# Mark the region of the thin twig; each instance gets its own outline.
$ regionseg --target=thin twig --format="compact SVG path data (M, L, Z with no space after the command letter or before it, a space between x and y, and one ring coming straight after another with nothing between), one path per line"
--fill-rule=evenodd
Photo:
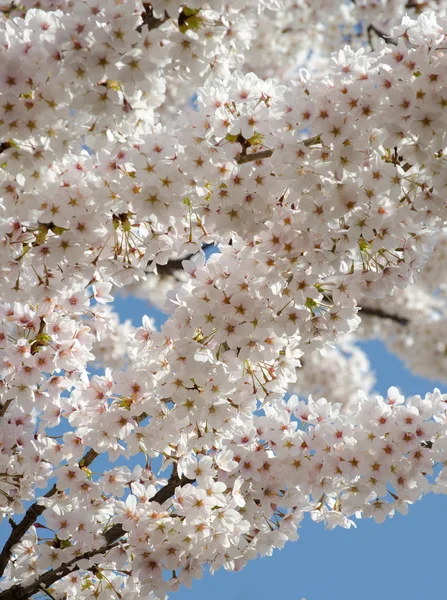
M45 594L52 600L56 600L54 596L52 595L50 591L42 587L40 587L39 590L43 592Z

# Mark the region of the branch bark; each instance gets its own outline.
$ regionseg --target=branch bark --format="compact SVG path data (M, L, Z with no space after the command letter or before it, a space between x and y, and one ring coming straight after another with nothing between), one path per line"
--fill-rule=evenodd
M260 151L255 153L245 154L241 154L237 159L237 164L241 164L258 161L271 157L273 154L273 150L269 149L268 150Z
M119 539L127 533L119 522L103 533L103 536L106 541L100 548L86 552L55 569L51 569L47 571L30 584L15 584L10 588L0 593L0 600L26 600L43 588L47 588L59 580L71 573L79 569L78 561L90 559L97 555L104 555L111 549L116 546ZM178 476L175 466L167 484L157 492L150 500L157 503L162 504L172 496L176 489L194 481L187 478Z
M7 399L3 405L0 405L0 417L2 417L5 415L7 410L11 403L12 403L13 399Z
M173 259L169 260L166 264L162 265L157 265L157 271L158 275L163 276L174 275L176 271L183 271L183 267L182 264L184 260L189 260L199 253L193 253L179 259ZM214 244L204 244L201 249L204 250L212 246ZM146 271L147 274L151 274L153 271Z
M405 8L408 9L414 9L416 14L417 15L419 15L428 8L428 1L423 2L419 2L411 0L406 3Z
M407 326L410 322L410 320L406 318L393 313L389 313L379 308L372 308L365 306L361 307L361 312L365 315L391 320L403 326Z
M392 45L397 45L397 40L394 38L387 35L372 24L371 24L367 27L368 43L369 43L372 50L374 51L374 47L372 41L372 33L374 32L378 37L382 39L387 43L391 44Z
M12 147L12 145L8 142L4 142L0 143L0 154L4 152L6 150Z
M273 149L268 149L262 151L251 153L242 153L238 155L236 160L237 164L244 164L249 162L253 162L260 161L264 159L269 158L273 155L274 151ZM312 146L312 145L321 143L320 134L310 138L303 140L298 140L297 143L302 144L308 147Z
M165 17L161 19L154 17L152 5L149 3L143 3L145 11L142 15L143 23L136 28L136 31L140 33L142 32L144 26L147 26L149 30L155 29L162 25L162 24L168 20L169 16L165 11Z

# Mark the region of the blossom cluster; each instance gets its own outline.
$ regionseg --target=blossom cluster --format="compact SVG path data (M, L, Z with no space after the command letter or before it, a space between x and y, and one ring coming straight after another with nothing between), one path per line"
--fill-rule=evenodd
M389 389L388 397L358 397L355 413L345 416L340 405L324 400L301 402L295 396L267 404L261 416L230 406L226 425L217 432L212 426L199 437L192 430L176 448L176 471L182 474L181 484L167 500L157 498L157 487L167 483L149 469L118 467L105 471L100 478L76 462L58 469L58 494L45 501L45 522L54 538L43 544L34 527L15 549L15 559L10 573L16 580L34 578L79 558L87 575L76 572L54 584L52 591L61 597L76 598L82 585L84 594L107 593L109 583L127 598L137 598L152 593L159 597L202 575L203 565L208 564L214 570L222 566L230 570L242 568L249 559L270 554L289 540L298 539L297 528L307 511L315 521L324 520L328 527L354 525L353 516L373 517L379 524L396 511L406 514L409 505L429 491L445 492L445 468L438 473L435 484L430 483L434 462L444 463L446 458L446 398L438 392L405 400L394 387ZM118 544L104 544L104 537L117 526L128 539ZM161 424L140 425L140 440L149 440ZM126 431L122 429L121 438L131 440L130 422ZM98 377L93 383L97 390L108 383ZM193 456L186 449L192 443L200 445ZM103 554L100 565L92 548ZM109 431L117 432L110 420Z
M328 526L352 526L354 518L371 517L380 522L432 490L445 493L446 469L434 471L433 464L447 462L446 396L438 392L405 400L394 387L385 399L374 395L366 358L346 341L357 331L370 336L381 316L380 330L398 348L435 343L440 361L412 359L439 371L445 360L442 265L445 254L447 111L447 18L431 12L401 18L403 2L357 2L346 8L347 22L386 23L394 45L379 37L373 51L366 50L366 38L333 54L322 75L301 70L290 83L281 71L269 80L257 75L256 44L266 33L258 24L277 15L280 29L290 2L192 1L52 1L9 4L0 25L0 268L2 276L0 320L0 510L12 529L0 557L0 600L48 588L54 598L158 598L201 575L204 566L234 570L295 538L305 512ZM169 281L155 287L158 300L167 286L165 309L170 315L158 332L147 316L139 329L120 321L110 304L120 290L151 289L165 267ZM337 3L324 2L320 11L298 1L292 5L308 24L320 19L322 37ZM168 266L186 256L181 277ZM213 244L220 250L206 258L201 246ZM340 374L355 372L346 385ZM418 293L408 286L419 278ZM411 317L411 329L398 330Z
M446 330L447 326L447 302L445 276L446 246L447 238L441 233L436 244L435 249L422 272L418 274L415 284L402 290L396 290L384 299L365 299L362 303L362 321L356 335L362 338L378 338L384 341L390 350L401 358L413 372L438 382L445 381L447 364Z

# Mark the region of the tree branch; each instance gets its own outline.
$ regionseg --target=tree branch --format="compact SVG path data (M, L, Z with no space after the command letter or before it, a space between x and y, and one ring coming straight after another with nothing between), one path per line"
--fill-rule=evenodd
M79 467L82 468L90 466L90 465L99 455L94 449L90 449L79 462Z
M261 151L252 153L242 153L237 156L236 160L237 164L244 164L249 162L253 162L260 161L264 159L272 156L274 151L273 149L269 149ZM302 144L309 147L315 144L321 144L321 136L320 134L310 138L303 140L298 140L297 143Z
M8 142L4 142L0 143L0 154L4 152L6 150L12 147L12 145Z
M46 507L35 502L29 508L26 512L24 517L20 523L16 524L11 520L12 531L2 550L0 557L0 577L2 576L11 557L13 546L20 542L22 538L31 526L34 524L44 511ZM79 462L79 467L82 468L88 467L100 455L93 449L89 449ZM44 498L51 498L58 490L55 484L44 496ZM148 415L144 413L135 418L135 422L139 423L145 419Z
M145 11L142 15L143 23L136 28L137 32L141 33L144 26L148 26L148 30L156 29L169 19L169 14L165 11L165 17L161 19L154 17L152 5L149 3L143 3Z
M426 1L422 2L418 2L413 0L411 0L406 3L405 8L408 9L414 9L416 14L416 15L420 15L423 11L427 9L429 3Z
M13 399L9 399L2 405L0 405L0 417L3 417L5 414L10 404L12 403Z
M403 326L407 326L410 322L410 320L406 318L393 313L389 313L379 308L373 308L365 306L361 308L361 312L365 315L391 320Z
M51 594L49 590L45 589L43 587L39 589L52 600L56 600L52 594Z
M59 580L71 573L79 569L77 562L81 560L87 560L97 555L104 555L111 549L117 545L118 539L127 533L123 528L121 524L116 524L102 534L106 541L104 545L97 549L86 552L55 569L50 569L33 582L27 585L21 584L15 584L10 588L0 593L0 600L26 600L43 588L47 588ZM172 496L176 489L194 481L187 478L178 476L175 465L168 483L155 494L150 500L157 503L162 504Z
M175 468L167 484L157 492L150 500L151 501L159 503L161 505L172 496L175 491L176 487L182 487L188 483L193 483L194 481L185 477L179 478ZM123 529L121 524L115 524L103 534L103 536L109 544L114 542L124 535L126 533ZM1 593L0 595L0 600L2 600Z
M246 154L242 154L237 157L237 164L241 164L258 161L271 157L273 154L273 150L269 149L267 150L261 151L254 153Z
M14 527L0 554L0 576L2 576L11 557L13 546L20 542L27 531L35 522L44 511L46 507L36 502L29 507L20 523ZM53 486L44 496L44 498L48 498L54 495L58 491L56 485Z
M96 550L87 552L62 565L56 570L52 569L43 574L34 582L28 585L16 584L0 594L1 600L26 600L32 597L32 595L42 590L42 588L47 588L60 579L78 569L76 562L82 559L89 559L99 553L104 553L114 547L114 544L107 544Z
M186 260L190 260L199 253L194 253L186 256L182 258L169 260L166 264L162 265L157 265L157 273L162 276L166 276L173 275L175 271L182 271L183 269L182 263ZM214 245L210 243L202 245L202 251ZM148 274L152 273L152 271L144 271Z
M371 47L372 51L374 48L372 41L372 33L374 32L378 37L382 39L386 42L392 45L397 45L397 40L387 35L372 24L369 24L367 28L368 42Z
M175 271L183 270L182 263L185 260L189 260L196 254L191 254L183 258L169 260L165 265L157 265L157 271L159 275L164 276L173 275ZM244 164L250 162L254 162L269 158L273 155L274 149L267 149L261 151L247 154L243 152L236 157L237 164ZM321 143L320 135L297 142L309 147L313 145ZM214 244L204 244L202 247L203 250L213 245ZM151 273L150 271L146 271L147 274Z
M2 576L11 557L13 546L19 543L28 530L37 520L45 510L46 506L39 504L38 500L29 507L21 521L12 528L12 531L4 546L0 555L0 577ZM91 448L78 463L80 467L87 467L97 458L98 454ZM42 497L47 498L52 497L59 489L55 485Z

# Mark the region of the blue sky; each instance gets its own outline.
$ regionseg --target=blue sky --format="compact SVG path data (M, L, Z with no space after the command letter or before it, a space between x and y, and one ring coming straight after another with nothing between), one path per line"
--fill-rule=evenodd
M253 561L239 573L220 571L213 576L205 574L202 580L195 580L191 589L183 588L171 597L176 600L246 600L251 597L261 600L279 599L285 600L362 600L442 600L446 595L442 574L445 570L445 541L447 537L447 497L431 494L411 507L408 516L397 515L380 526L370 519L358 521L357 528L325 530L323 525L305 519L297 542L287 544L283 550L274 552L273 556ZM383 395L392 384L398 386L405 395L424 394L436 387L447 392L447 386L412 375L397 357L390 354L379 341L361 343L362 348L367 352L377 377L376 390ZM135 325L141 325L141 318L145 313L155 317L158 325L163 321L163 315L156 313L144 302L130 298L115 303L122 319L131 318Z

